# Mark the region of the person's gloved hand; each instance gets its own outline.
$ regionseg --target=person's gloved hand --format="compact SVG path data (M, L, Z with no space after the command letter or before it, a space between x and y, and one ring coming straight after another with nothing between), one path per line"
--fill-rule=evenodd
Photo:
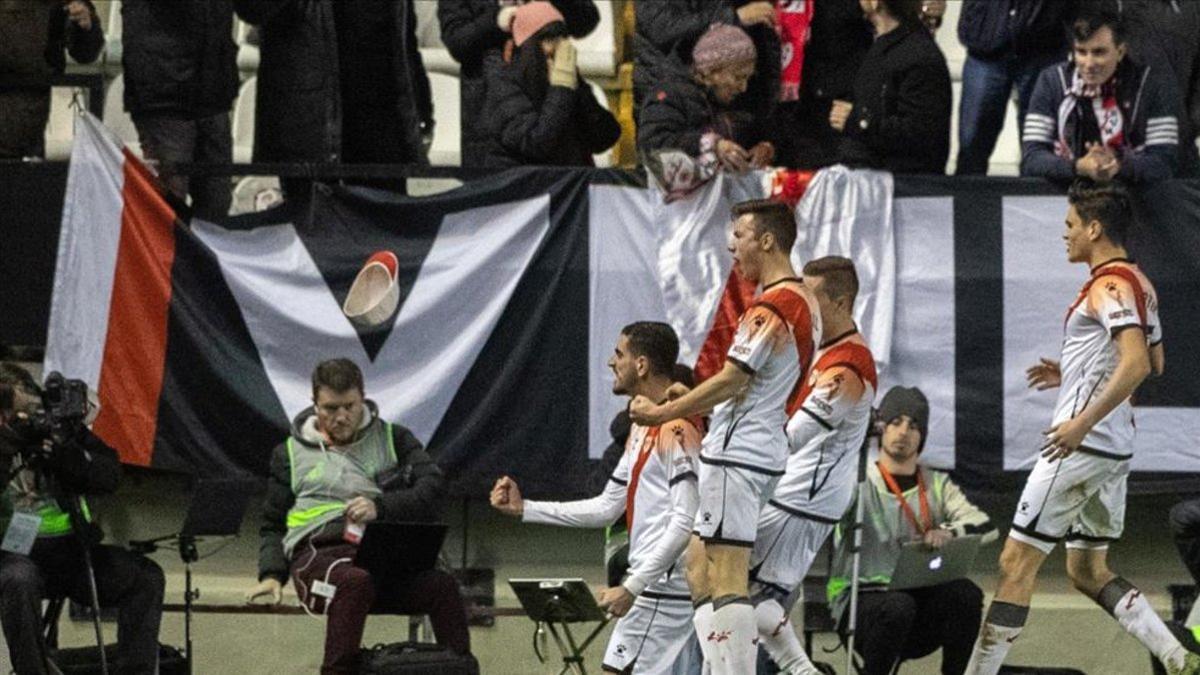
M576 59L577 55L575 46L568 40L564 39L557 46L551 63L549 80L551 85L564 87L574 90L578 85L578 74L576 66Z
M258 598L266 595L270 599L270 604L279 604L282 599L282 585L280 581L272 577L266 577L245 592L245 599L248 605Z

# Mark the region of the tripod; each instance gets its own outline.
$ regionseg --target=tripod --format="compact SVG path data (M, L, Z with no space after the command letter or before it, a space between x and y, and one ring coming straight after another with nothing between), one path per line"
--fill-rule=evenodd
M108 675L109 671L101 623L101 612L93 562L91 555L91 547L86 538L86 529L87 522L83 515L80 495L75 494L60 496L58 501L67 505L69 518L77 540L80 545L86 568L93 625L96 637L102 674Z

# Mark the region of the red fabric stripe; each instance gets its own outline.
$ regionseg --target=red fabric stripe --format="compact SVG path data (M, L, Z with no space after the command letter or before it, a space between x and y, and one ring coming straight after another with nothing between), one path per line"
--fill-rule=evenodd
M175 214L156 189L156 180L144 165L125 149L122 221L104 354L98 388L100 410L93 431L118 451L121 460L125 463L150 466L156 434L156 420L165 364L168 310L171 297L171 276L175 251L173 230Z
M724 366L726 356L735 335L740 317L753 303L756 283L745 280L735 270L731 271L711 327L701 350L694 369L695 382L698 384L719 372Z

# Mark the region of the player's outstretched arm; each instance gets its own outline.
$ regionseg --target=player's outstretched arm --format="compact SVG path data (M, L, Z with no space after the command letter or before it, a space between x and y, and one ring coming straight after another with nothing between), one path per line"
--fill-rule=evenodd
M1052 460L1065 457L1074 452L1094 425L1110 413L1125 400L1129 398L1151 372L1151 360L1144 333L1139 326L1131 326L1122 330L1114 337L1119 355L1118 363L1112 375L1099 394L1088 406L1075 417L1057 425L1046 432L1047 443L1043 447L1043 456Z
M1045 358L1040 358L1038 364L1026 369L1027 386L1042 391L1060 386L1061 382L1060 362Z
M731 362L726 362L724 368L715 375L680 397L659 405L643 396L635 397L630 406L631 419L636 423L648 426L656 426L673 419L681 419L703 414L709 411L717 405L731 398L749 383L751 375Z

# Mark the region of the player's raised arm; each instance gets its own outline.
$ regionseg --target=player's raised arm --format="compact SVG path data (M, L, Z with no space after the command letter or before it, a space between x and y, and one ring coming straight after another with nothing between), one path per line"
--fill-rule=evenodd
M658 425L672 419L679 419L702 414L732 397L749 383L751 374L731 362L727 362L722 370L679 398L658 405L643 396L634 398L630 406L631 419L636 423L651 426Z

